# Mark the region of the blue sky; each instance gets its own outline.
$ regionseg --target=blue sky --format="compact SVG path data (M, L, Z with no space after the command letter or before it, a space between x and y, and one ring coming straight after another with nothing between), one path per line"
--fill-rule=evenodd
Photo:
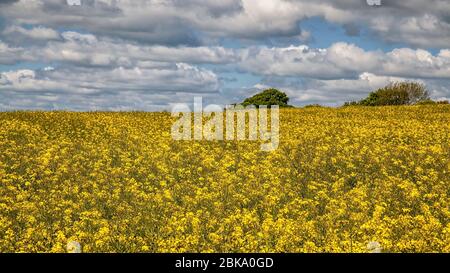
M168 109L174 104L193 101L194 96L202 96L205 102L221 104L236 103L266 88L274 87L286 92L291 99L291 104L299 106L317 103L336 107L347 101L361 99L370 92L393 81L418 81L426 84L434 99L450 99L450 2L439 0L425 1L413 0L409 1L383 0L381 7L371 7L363 0L222 0L81 0L81 6L69 6L66 0L0 0L0 110L30 109L105 110L143 110L150 111Z

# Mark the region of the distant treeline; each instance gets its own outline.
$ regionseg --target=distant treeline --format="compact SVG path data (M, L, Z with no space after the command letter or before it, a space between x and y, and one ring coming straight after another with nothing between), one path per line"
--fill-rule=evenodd
M373 92L370 93L368 97L360 101L347 102L343 106L384 106L407 105L416 105L439 104L449 104L449 101L433 101L430 97L429 92L424 84L419 83L415 82L394 82Z
M446 100L440 101L435 101L431 99L430 94L425 85L421 83L405 81L406 82L394 82L369 94L367 98L357 101L346 102L343 106L384 106L417 105L448 104L450 102ZM289 97L283 92L273 88L263 91L245 100L240 104L244 106L253 105L257 107L263 105L269 106L272 105L277 105L283 108L289 108L294 106L289 105ZM320 107L324 107L319 104L306 105L305 108Z

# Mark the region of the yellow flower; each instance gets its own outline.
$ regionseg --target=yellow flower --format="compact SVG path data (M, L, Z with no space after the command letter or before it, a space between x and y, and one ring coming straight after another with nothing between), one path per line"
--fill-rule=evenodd
M174 141L169 133L174 119L167 113L125 113L13 112L0 114L0 252L207 252L365 252L381 250L387 252L450 252L449 194L450 176L450 106L423 106L417 107L352 107L340 108L284 109L280 111L280 145L276 151L260 152L260 143L249 141Z

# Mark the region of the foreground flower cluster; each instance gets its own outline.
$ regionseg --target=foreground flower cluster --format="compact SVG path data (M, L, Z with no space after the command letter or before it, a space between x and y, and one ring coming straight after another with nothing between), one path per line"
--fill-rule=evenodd
M281 110L280 147L274 152L260 152L259 142L239 141L173 141L169 133L173 120L168 113L95 113L27 112L0 113L0 252L65 252L67 242L79 242L84 252L366 252L368 243L375 242L388 252L450 252L450 107L442 106L405 107Z

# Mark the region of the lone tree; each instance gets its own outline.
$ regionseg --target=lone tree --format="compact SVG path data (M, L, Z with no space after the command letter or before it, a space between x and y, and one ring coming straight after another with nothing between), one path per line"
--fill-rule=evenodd
M242 104L243 106L254 105L258 107L260 105L264 105L268 106L273 105L277 105L281 107L292 107L287 103L289 102L289 98L285 93L273 88L272 89L268 89L263 91L264 92L259 93L252 97L245 99L243 103Z
M429 101L430 99L429 93L425 85L420 83L414 82L394 82L385 87L379 89L374 92L370 93L367 98L359 102L347 103L346 105L378 106L401 105L411 105L418 104L425 101Z

